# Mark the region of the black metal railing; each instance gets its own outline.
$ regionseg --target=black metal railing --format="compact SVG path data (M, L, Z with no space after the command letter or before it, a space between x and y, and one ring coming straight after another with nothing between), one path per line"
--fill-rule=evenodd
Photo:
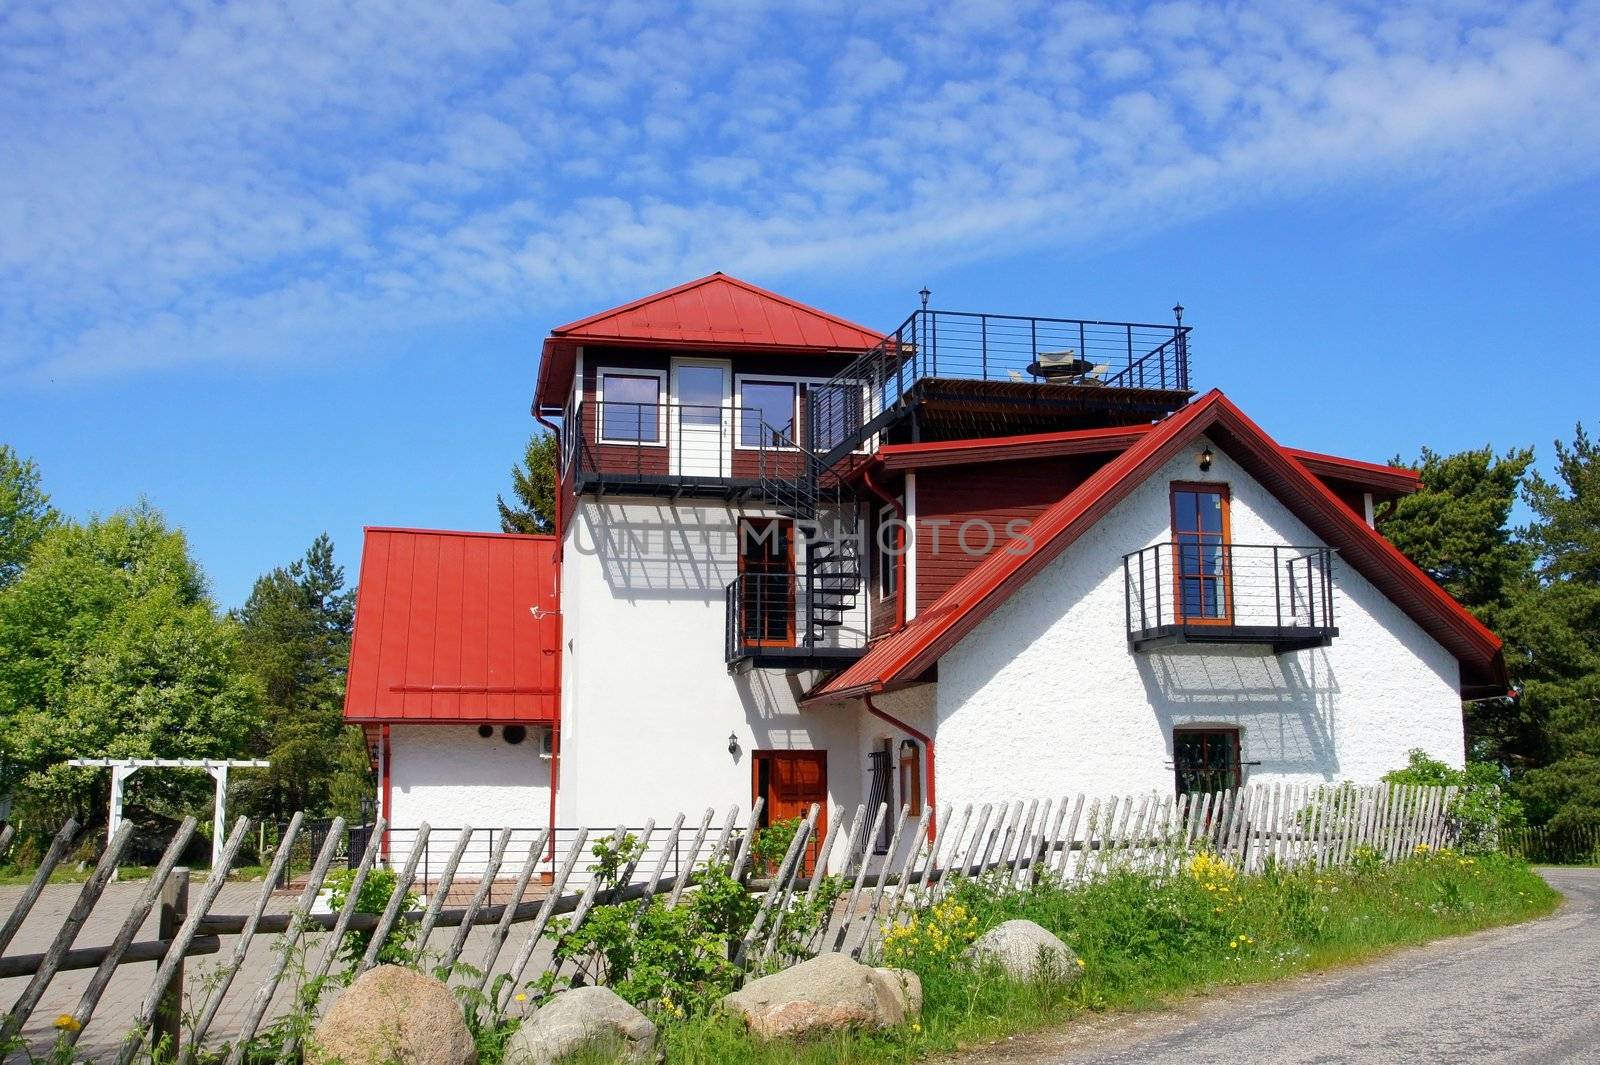
M803 658L847 658L857 656L865 648L867 617L857 593L861 583L858 576L833 574L818 568L818 572L801 574L743 573L725 587L725 659L730 664L745 660L785 661Z
M563 427L561 475L576 477L579 487L596 480L640 487L675 487L689 484L758 479L764 470L794 475L804 468L804 454L788 443L793 426L774 428L762 421L760 409L726 405L719 406L665 403L642 403L595 400L578 404L570 424Z
M1196 537L1156 544L1123 557L1127 634L1135 650L1171 643L1223 642L1266 643L1282 650L1327 643L1334 635L1332 552L1325 546L1252 545L1216 542Z
M1169 325L919 310L880 343L810 393L808 440L831 463L859 444L918 381L929 378L1072 385L1082 388L1141 389L1182 392L1190 390L1188 338L1191 329L1180 322Z

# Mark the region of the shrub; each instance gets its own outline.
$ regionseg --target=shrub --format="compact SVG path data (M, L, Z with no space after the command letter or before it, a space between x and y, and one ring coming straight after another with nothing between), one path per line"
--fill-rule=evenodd
M1422 749L1412 749L1406 767L1384 774L1385 783L1415 786L1454 786L1459 789L1447 813L1457 822L1460 848L1475 852L1498 850L1501 831L1519 826L1523 821L1523 806L1504 790L1501 770L1491 763L1471 762L1461 771L1428 756Z

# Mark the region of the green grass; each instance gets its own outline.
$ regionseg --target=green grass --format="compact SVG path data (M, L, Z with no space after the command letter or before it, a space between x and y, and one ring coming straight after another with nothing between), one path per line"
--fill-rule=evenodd
M1529 919L1552 911L1560 897L1524 865L1498 856L1466 858L1446 853L1387 866L1372 863L1350 870L1273 872L1260 876L1230 877L1224 869L1198 876L1188 873L1163 880L1125 872L1082 886L1041 885L1027 894L1005 895L974 884L963 884L942 913L923 916L913 932L899 934L885 947L890 960L919 972L926 1000L920 1025L877 1034L851 1033L814 1041L762 1043L743 1032L735 1021L715 1016L661 1023L668 1060L675 1064L745 1062L755 1065L835 1065L846 1062L907 1062L1063 1022L1089 1011L1149 1008L1203 989L1258 982L1359 961L1393 948ZM975 933L1019 916L1034 920L1062 937L1084 962L1077 982L1013 985L991 971L975 971L959 962L960 949ZM597 1064L610 1058L597 1054L577 1061Z

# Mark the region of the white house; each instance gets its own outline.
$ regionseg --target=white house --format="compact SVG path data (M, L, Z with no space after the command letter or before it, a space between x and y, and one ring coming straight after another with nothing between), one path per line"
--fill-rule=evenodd
M894 333L882 335L719 273L553 330L545 342L533 412L562 439L559 529L551 539L369 529L346 716L367 726L382 760L382 805L392 824L609 826L765 799L768 818L873 800L913 806L1074 792L1195 791L1266 782L1373 781L1418 748L1455 765L1464 760L1461 700L1505 694L1499 641L1381 537L1384 509L1418 484L1410 471L1282 447L1221 394L1191 389L1188 326L1114 323L917 310Z

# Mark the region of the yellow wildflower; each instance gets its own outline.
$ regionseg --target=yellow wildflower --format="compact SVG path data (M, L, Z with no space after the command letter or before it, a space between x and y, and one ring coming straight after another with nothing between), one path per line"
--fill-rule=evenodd
M526 1002L527 996L525 993L519 992L514 996L514 1000L520 1003L522 1002Z
M70 1031L75 1032L81 1030L82 1025L73 1014L61 1014L54 1020L54 1027L63 1031Z

